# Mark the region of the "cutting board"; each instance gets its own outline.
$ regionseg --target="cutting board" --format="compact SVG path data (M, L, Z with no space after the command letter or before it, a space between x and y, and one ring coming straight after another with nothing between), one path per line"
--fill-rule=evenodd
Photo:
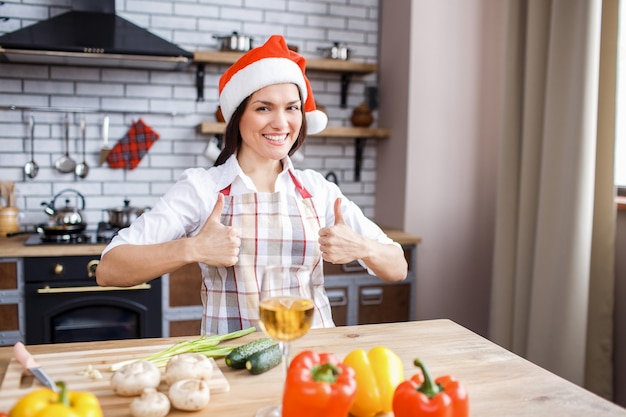
M132 397L122 397L114 394L110 386L110 379L113 373L109 369L111 364L131 359L138 359L165 349L172 345L153 345L149 346L81 351L77 352L63 352L35 355L35 359L48 373L55 381L64 381L71 391L89 391L97 396L104 410L105 417L130 417L129 407ZM33 390L41 388L41 384L13 358L8 367L5 377L0 386L0 411L9 411L18 398ZM230 386L226 378L213 359L214 369L212 378L208 382L212 396L230 390ZM81 371L85 370L90 366L102 374L102 379L93 379L86 375L81 375ZM189 416L188 412L177 411L173 410L168 416ZM163 392L167 392L167 386L163 380L158 389Z

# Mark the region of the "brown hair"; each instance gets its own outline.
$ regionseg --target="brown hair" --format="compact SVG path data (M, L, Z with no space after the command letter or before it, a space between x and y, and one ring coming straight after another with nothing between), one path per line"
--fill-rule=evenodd
M242 101L233 114L225 129L223 140L224 146L220 154L213 165L218 166L224 164L230 156L237 153L241 146L242 140L239 128L240 121L250 98L250 95ZM302 145L306 137L307 125L306 120L306 116L304 108L304 103L301 107L302 117L302 125L298 136L288 154L290 156L294 154ZM299 92L301 100L302 98L301 92Z

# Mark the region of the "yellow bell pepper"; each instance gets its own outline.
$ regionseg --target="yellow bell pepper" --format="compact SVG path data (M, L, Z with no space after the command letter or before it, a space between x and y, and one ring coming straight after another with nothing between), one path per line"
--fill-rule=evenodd
M96 396L87 392L75 392L67 391L65 384L61 382L57 383L60 389L59 394L48 388L44 388L33 391L20 398L10 411L9 416L12 417L102 417L103 415L100 404Z
M345 358L343 362L354 369L356 374L357 386L356 399L349 413L356 417L372 417L379 413L387 413L393 410L393 397L395 389L404 379L404 373L401 359L391 350L382 346L377 346L366 352L362 349L357 349L349 353Z

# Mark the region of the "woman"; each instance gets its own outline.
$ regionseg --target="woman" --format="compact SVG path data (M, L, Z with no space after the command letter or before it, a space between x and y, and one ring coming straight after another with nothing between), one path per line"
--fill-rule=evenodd
M289 157L302 145L307 133L316 133L326 128L327 115L317 110L305 71L305 58L288 49L283 37L274 35L262 46L249 51L222 75L219 86L221 110L227 123L224 148L213 167L188 169L154 207L117 235L104 251L96 273L99 285L132 286L173 271L186 264L198 262L202 270L203 334L224 333L257 325L259 280L266 265L287 263L309 266L319 290L313 327L334 327L329 303L323 287L322 260L333 263L362 262L371 273L386 281L397 281L406 278L407 264L400 245L390 239L351 202L344 197L337 186L313 170L295 170Z

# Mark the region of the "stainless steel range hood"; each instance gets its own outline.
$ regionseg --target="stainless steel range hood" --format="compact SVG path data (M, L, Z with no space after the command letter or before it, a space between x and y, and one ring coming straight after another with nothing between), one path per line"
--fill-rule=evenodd
M72 0L72 6L70 11L13 32L0 36L0 60L5 62L71 65L172 70L181 69L192 61L193 54L116 15L115 10L115 0Z

